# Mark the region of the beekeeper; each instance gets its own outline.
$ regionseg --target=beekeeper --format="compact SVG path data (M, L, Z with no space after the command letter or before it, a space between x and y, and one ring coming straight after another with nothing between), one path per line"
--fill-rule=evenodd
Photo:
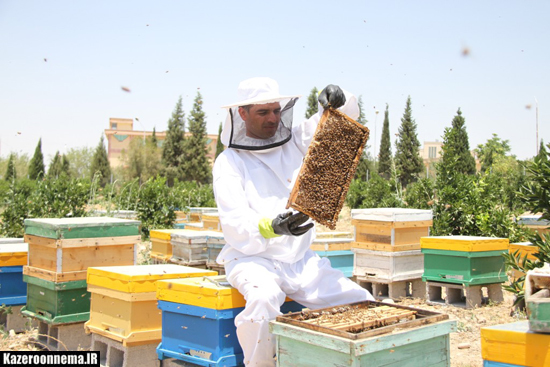
M253 78L241 82L238 88L239 102L224 107L228 112L221 136L222 143L228 148L216 159L213 170L213 186L226 244L216 260L225 267L228 282L244 296L246 303L244 310L235 318L238 339L244 352L244 361L247 366L275 366L275 341L269 330L269 321L281 314L280 308L287 296L304 306L313 309L374 299L371 294L349 279L339 270L332 268L328 259L320 257L309 248L315 236L315 226L305 214L285 210L286 204L324 108L335 108L355 119L359 116L359 108L355 97L334 85L329 85L320 92L318 99L321 106L318 113L300 124L293 126L293 108L300 95L280 95L277 82L269 78Z

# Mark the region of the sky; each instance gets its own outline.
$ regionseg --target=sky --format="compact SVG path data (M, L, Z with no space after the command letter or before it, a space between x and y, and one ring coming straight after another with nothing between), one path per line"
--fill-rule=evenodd
M285 1L148 1L0 0L0 157L5 158L12 152L32 156L40 137L46 165L57 151L64 153L73 148L96 147L111 117L136 119L133 129L164 131L180 95L187 115L198 92L202 95L208 133L216 134L227 113L220 106L238 101L237 88L239 82L250 77L265 76L278 80L282 94L302 94L294 112L294 124L304 119L308 95L314 87L321 89L333 83L360 97L371 134L369 153L378 153L385 110L388 104L392 149L409 95L420 142L442 141L443 134L460 108L465 119L471 150L496 135L510 143L512 153L519 159L528 159L536 154L537 138L550 142L550 2L543 0L521 1L498 0L428 1Z

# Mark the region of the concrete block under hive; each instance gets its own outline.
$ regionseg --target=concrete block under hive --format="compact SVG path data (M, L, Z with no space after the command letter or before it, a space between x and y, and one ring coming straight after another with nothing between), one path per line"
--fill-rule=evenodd
M86 217L82 218L25 219L25 241L29 244L28 259L28 265L23 270L25 274L56 282L62 282L86 279L86 271L88 267L97 266L134 265L137 255L137 244L141 241L140 226L140 221L103 217Z
M85 325L88 332L95 333L120 342L125 346L132 345L158 343L161 339L161 314L157 308L156 287L156 282L163 279L171 279L197 277L217 274L211 271L175 265L160 265L122 266L89 268L87 277L88 289L91 295L90 319Z
M433 222L432 210L427 210L396 208L376 208L374 209L353 209L351 212L352 223L355 230L355 241L352 245L352 248L359 248L367 250L384 251L388 252L418 250L420 249L420 238L429 235L429 229Z
M379 366L386 365L405 366L450 365L450 332L455 331L457 321L449 321L447 315L429 311L396 305L388 305L380 302L367 301L318 310L307 310L277 317L276 321L270 323L270 329L277 339L277 365L309 367L324 366Z
M286 208L291 207L306 214L314 220L334 230L347 193L350 183L354 176L360 157L369 135L369 129L338 111L331 109L325 109L303 162L302 166L295 184L292 190Z
M507 278L505 270L503 253L508 252L509 239L472 236L434 236L421 238L421 250L424 255L424 271L422 279L426 281L452 283L464 285L482 285L505 282Z
M246 301L236 288L231 287L224 276L209 276L196 278L157 281L157 290L158 306L162 313L162 340L157 349L159 359L175 358L194 365L209 366L240 366L244 363L242 349L238 341L234 319L244 308ZM285 313L300 310L302 306L287 298L286 302L281 307L281 312Z

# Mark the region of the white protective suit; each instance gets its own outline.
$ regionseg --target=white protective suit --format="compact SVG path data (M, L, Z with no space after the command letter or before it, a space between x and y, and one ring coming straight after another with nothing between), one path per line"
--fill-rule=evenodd
M287 296L304 306L313 309L374 299L370 293L344 276L342 272L332 268L328 259L322 259L309 248L315 236L315 227L302 236L282 236L266 240L260 233L258 225L261 218L274 218L279 214L286 212L285 206L322 113L320 106L320 112L301 124L292 128L292 138L281 146L264 150L248 150L228 148L215 161L213 172L213 186L226 244L216 262L225 265L228 282L246 298L246 307L235 319L238 338L244 353L244 361L247 366L275 366L275 341L269 330L269 321L281 314L280 308ZM339 109L356 120L359 113L356 97L346 92L346 104ZM231 129L231 124L226 123L223 129Z

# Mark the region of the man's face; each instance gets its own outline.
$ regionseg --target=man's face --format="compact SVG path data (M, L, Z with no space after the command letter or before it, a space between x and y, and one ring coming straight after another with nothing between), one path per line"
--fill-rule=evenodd
M251 105L248 107L239 107L239 113L241 117L245 122L247 136L259 139L267 139L273 137L277 131L279 125L281 114L280 102L271 103L256 105Z

